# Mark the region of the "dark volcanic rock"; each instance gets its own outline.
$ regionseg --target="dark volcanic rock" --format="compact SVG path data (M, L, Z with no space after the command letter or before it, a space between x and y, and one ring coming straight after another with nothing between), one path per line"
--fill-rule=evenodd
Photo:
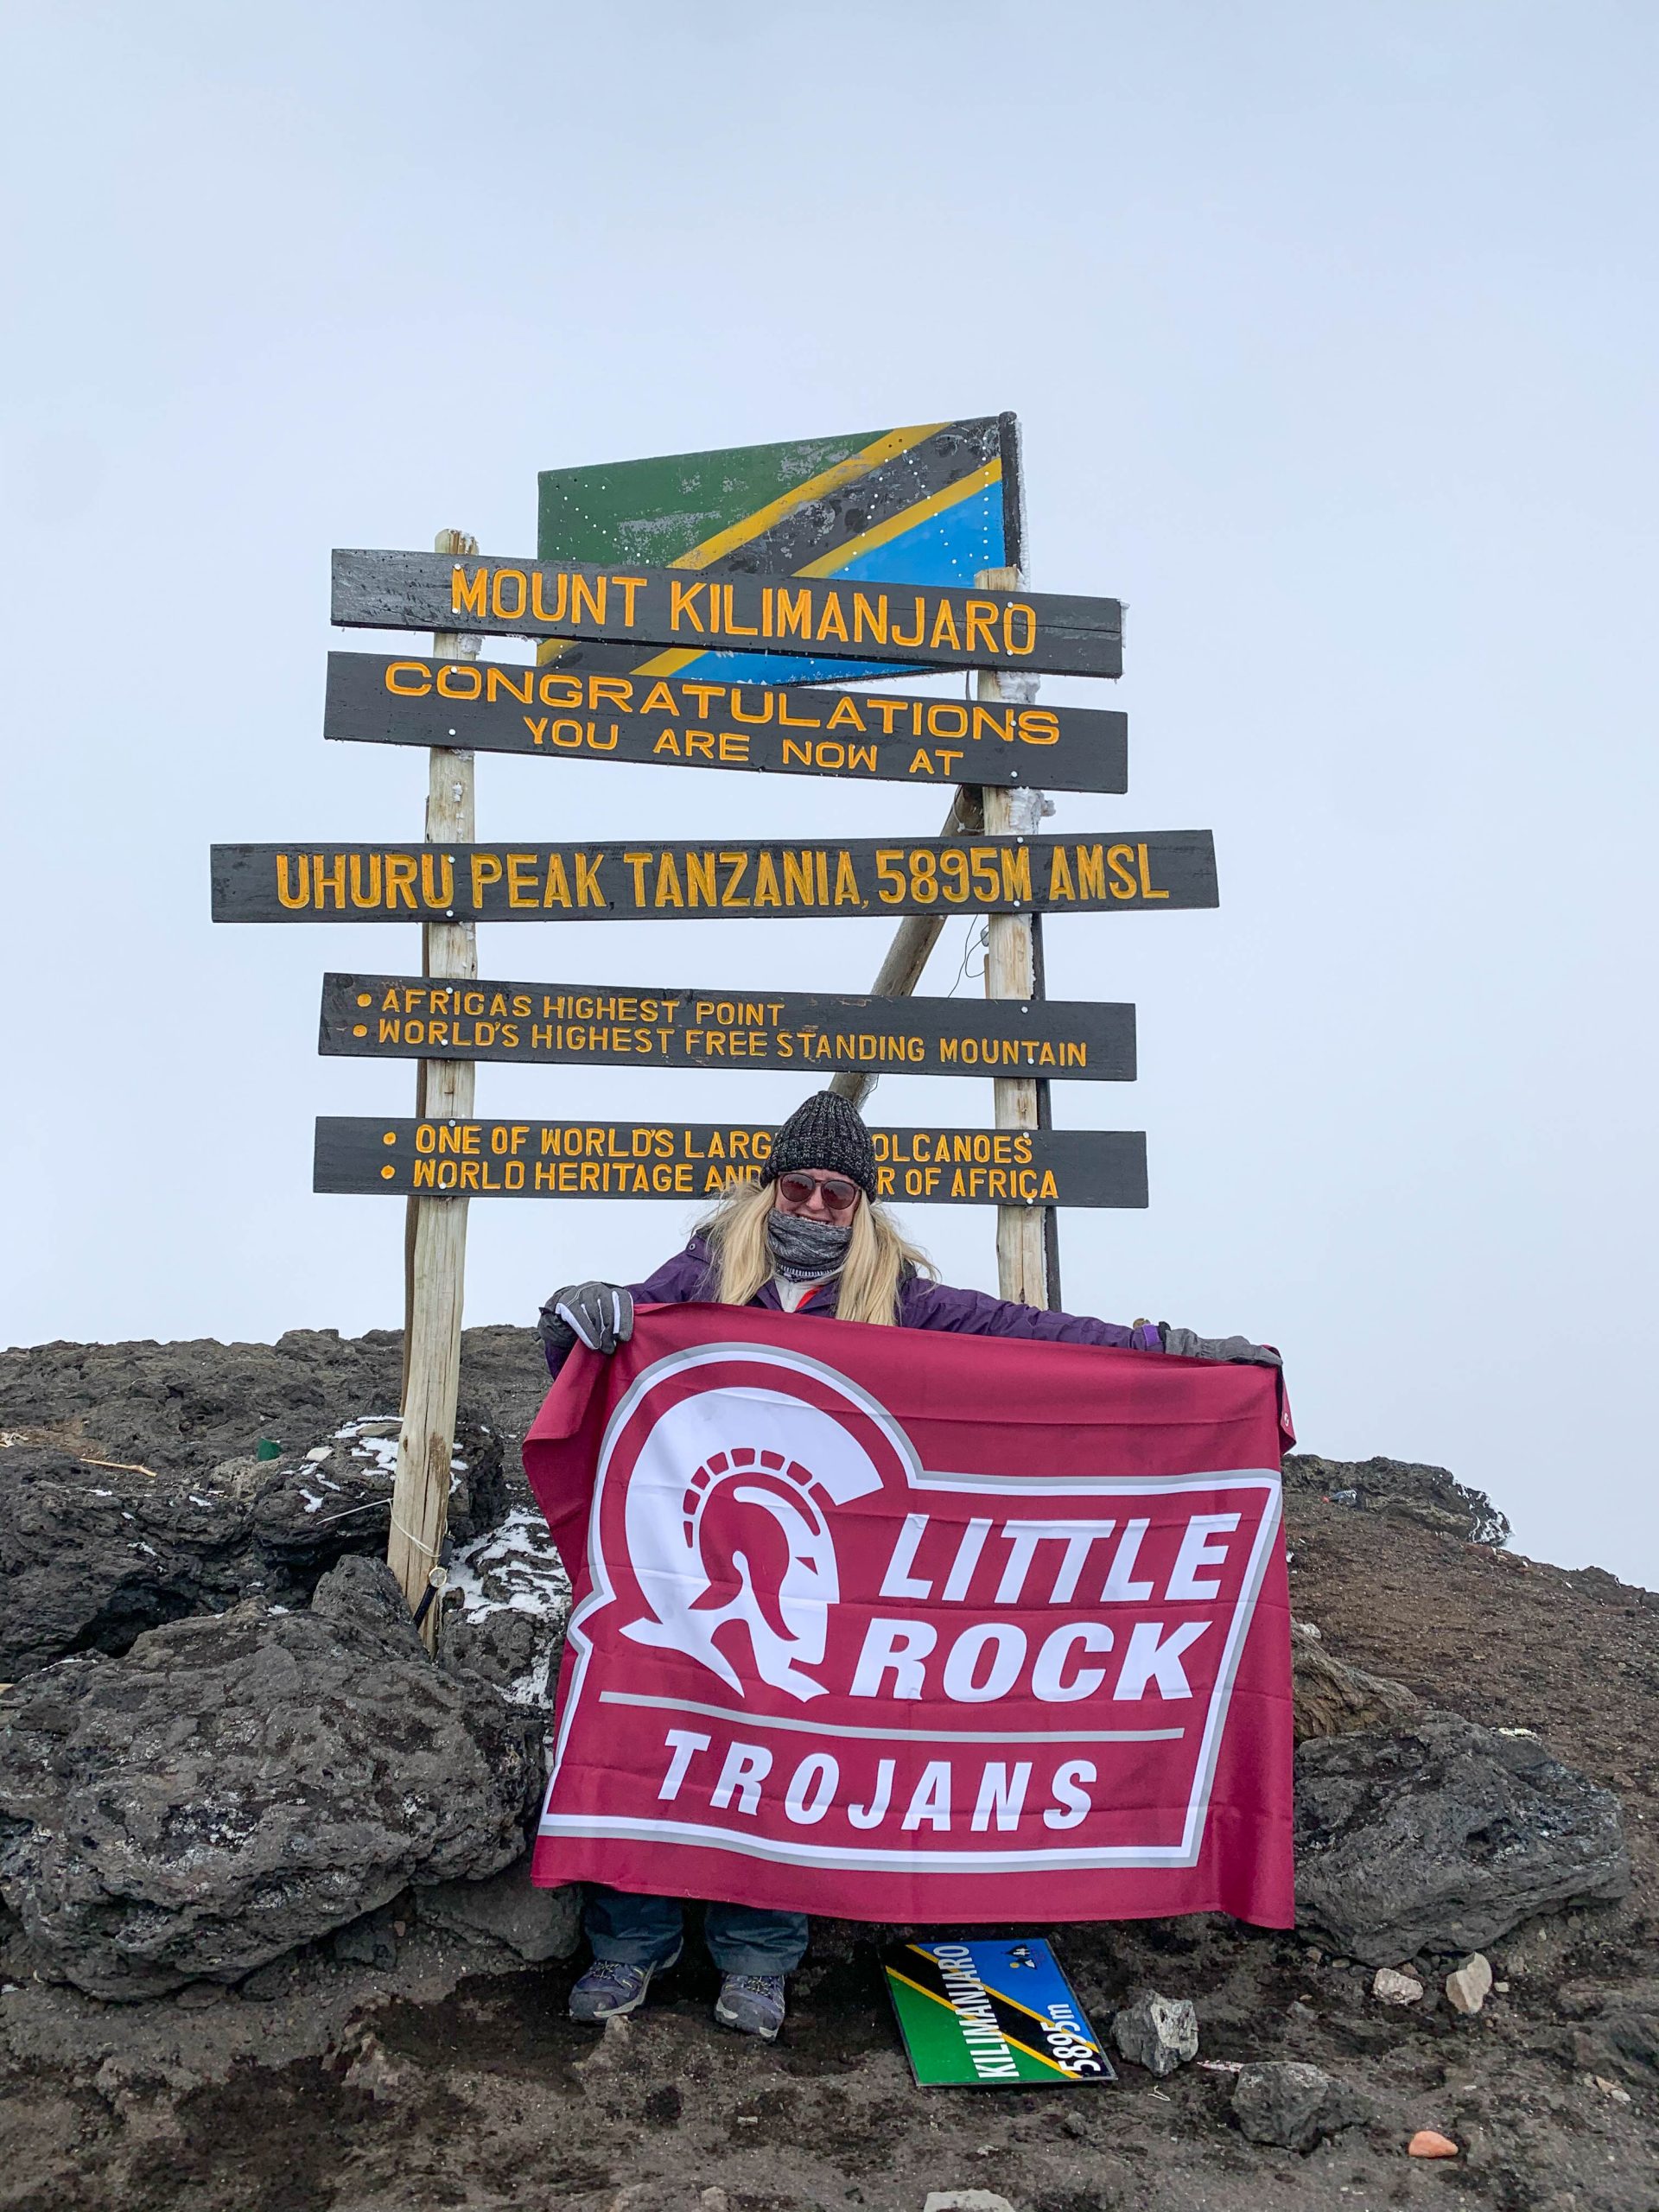
M1294 1740L1350 1734L1371 1726L1389 1726L1422 1709L1421 1700L1403 1684L1358 1669L1338 1659L1300 1624L1293 1624L1292 1646Z
M1322 1933L1339 1949L1374 1967L1389 1964L1422 1950L1470 1952L1485 1947L1535 1914L1579 1900L1614 1898L1627 1893L1631 1878L1618 1800L1554 1758L1535 1737L1487 1729L1448 1713L1427 1711L1390 1726L1302 1744L1297 1754L1296 1832L1298 1923Z
M198 1477L156 1477L130 1467L92 1465L61 1443L14 1444L0 1458L0 1680L15 1680L64 1656L91 1649L118 1656L143 1631L192 1614L222 1611L246 1596L303 1607L320 1578L346 1554L385 1553L389 1522L395 1422L372 1424L385 1433L330 1434L282 1460L232 1459ZM477 1427L459 1433L451 1523L461 1538L499 1518L505 1503L499 1437Z
M1230 2102L1243 2133L1253 2142L1307 2152L1321 2139L1367 2117L1369 2102L1348 2085L1309 2063L1274 2061L1248 2064L1240 2070Z
M226 1981L385 1904L406 1885L487 1878L520 1857L540 1781L539 1720L510 1707L478 1679L435 1667L418 1642L397 1586L383 1565L350 1558L321 1581L310 1611L284 1614L250 1602L221 1617L183 1620L142 1636L124 1660L90 1656L68 1660L15 1689L0 1707L0 1892L20 1919L44 1972L105 1999L162 1994L195 1977Z
M1115 2014L1110 2033L1121 2056L1162 2078L1196 2057L1200 2044L1197 2013L1192 2001L1147 1992Z
M0 1351L0 1430L59 1442L73 1453L137 1464L162 1477L200 1477L225 1460L250 1457L262 1437L276 1441L291 1459L359 1415L396 1414L401 1387L401 1333L385 1329L346 1340L332 1330L295 1330L271 1344L196 1340L83 1344L62 1342ZM545 1363L534 1331L497 1326L465 1331L458 1421L517 1440L525 1433L547 1389ZM474 1522L480 1530L498 1516L486 1514Z
M375 1332L358 1341L342 1340L335 1331L289 1331L274 1344L220 1343L213 1339L99 1344L53 1344L0 1353L0 1426L9 1430L49 1428L85 1440L85 1448L108 1460L135 1462L163 1477L204 1475L221 1461L253 1455L258 1439L270 1438L296 1454L353 1416L397 1410L401 1381L401 1338L392 1331Z
M1499 1547L1508 1541L1510 1522L1481 1491L1459 1482L1447 1470L1430 1465L1398 1462L1381 1456L1361 1463L1334 1462L1313 1454L1292 1453L1284 1459L1283 1472L1287 1490L1315 1492L1332 1502L1361 1510L1399 1516L1464 1541Z
M421 1920L467 1937L485 1936L531 1963L570 1957L579 1947L581 1930L579 1886L537 1887L531 1882L529 1856L486 1880L448 1882L421 1889L416 1898Z

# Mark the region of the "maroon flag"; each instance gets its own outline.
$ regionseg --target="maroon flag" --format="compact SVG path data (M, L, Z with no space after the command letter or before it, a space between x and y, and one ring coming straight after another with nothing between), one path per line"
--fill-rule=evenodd
M1267 1926L1292 1925L1291 1694L1287 1580L1280 1535L1280 1410L1275 1371L1135 1352L887 1329L705 1304L642 1309L632 1340L608 1360L577 1350L525 1440L525 1466L575 1584L560 1688L556 1752L535 1855L534 1877L892 1922L1115 1918L1220 1910Z

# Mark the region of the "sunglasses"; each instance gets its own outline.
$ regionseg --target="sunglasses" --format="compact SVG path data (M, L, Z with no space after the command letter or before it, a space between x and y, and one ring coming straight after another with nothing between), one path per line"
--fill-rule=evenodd
M793 1205L810 1205L815 1192L820 1192L829 1211L838 1215L852 1211L861 1194L857 1185L836 1176L817 1179L805 1173L787 1173L778 1178L779 1192Z

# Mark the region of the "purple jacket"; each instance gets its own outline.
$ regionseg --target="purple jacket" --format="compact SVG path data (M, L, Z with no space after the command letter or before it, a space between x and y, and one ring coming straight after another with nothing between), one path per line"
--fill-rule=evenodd
M900 1288L898 1321L902 1326L972 1334L1159 1351L1160 1344L1155 1324L1131 1327L996 1299L973 1290L932 1283L924 1277L912 1276ZM688 1302L715 1296L709 1249L702 1239L695 1237L683 1250L668 1260L644 1281L628 1287L637 1305ZM827 1319L835 1315L838 1279L814 1289L796 1310ZM775 1281L767 1280L749 1304L767 1310L783 1310ZM549 1364L555 1373L562 1361L549 1347Z

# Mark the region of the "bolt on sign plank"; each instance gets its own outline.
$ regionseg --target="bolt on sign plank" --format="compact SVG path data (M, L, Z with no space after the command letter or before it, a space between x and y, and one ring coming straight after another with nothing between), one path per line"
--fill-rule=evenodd
M820 1077L850 1068L942 1076L1039 1075L1092 1081L1132 1081L1136 1072L1135 1007L1118 1003L856 997L701 988L627 988L613 985L437 980L409 976L328 973L323 978L319 1048L321 1054L376 1058L467 1058L513 1064L802 1071Z
M1114 677L1122 674L1122 608L1116 599L844 580L740 574L726 578L639 567L448 556L413 550L349 549L333 554L332 620L337 626L560 638L605 639L638 645L723 648L810 657L828 645L849 647L871 664L943 669L982 669Z
M1024 563L1019 423L1007 414L547 471L539 475L537 557L541 560L689 569L716 575L767 573L969 587L981 570ZM790 660L780 654L737 656L691 645L642 658L639 647L593 642L543 645L540 658L571 670L775 684L854 681L887 673L879 664L841 658Z
M316 1123L313 1189L323 1193L696 1199L719 1197L736 1179L755 1178L769 1156L773 1128L755 1124L510 1120L436 1120L319 1117ZM918 1128L874 1129L879 1198L907 1202L1143 1208L1148 1204L1144 1132Z
M213 918L225 922L445 919L506 921L619 918L718 918L753 912L778 918L968 912L1166 912L1218 904L1212 836L1208 831L1164 831L1107 836L898 840L734 844L454 845L218 845L212 849Z
M779 684L598 672L573 667L329 653L323 735L334 740L525 753L547 760L577 759L919 783L1038 784L1046 789L1119 792L1127 791L1127 715L1120 711L899 694L793 690Z

